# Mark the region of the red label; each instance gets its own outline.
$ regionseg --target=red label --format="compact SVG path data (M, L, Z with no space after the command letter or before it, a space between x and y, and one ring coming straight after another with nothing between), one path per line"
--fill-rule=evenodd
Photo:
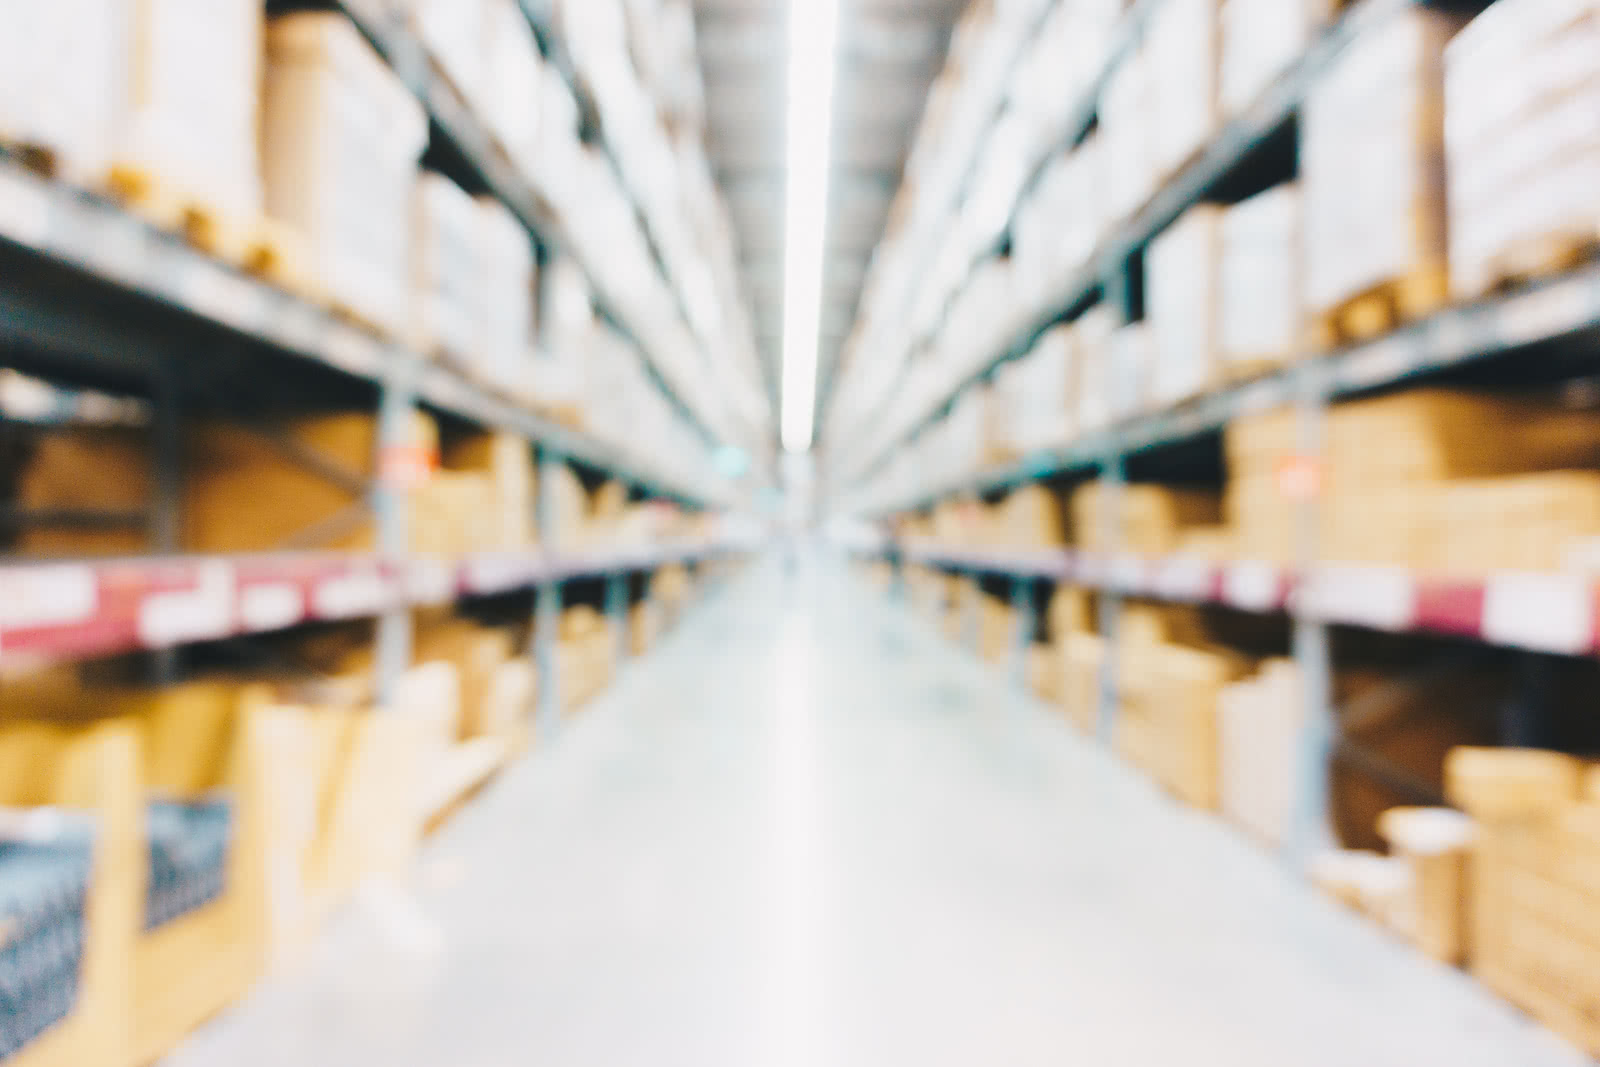
M381 449L379 460L379 478L386 484L397 488L414 489L427 484L438 465L438 456L434 449L420 445L398 445Z

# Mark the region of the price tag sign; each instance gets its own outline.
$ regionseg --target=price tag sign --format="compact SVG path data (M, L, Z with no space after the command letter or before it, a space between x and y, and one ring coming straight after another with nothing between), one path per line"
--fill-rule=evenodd
M1311 573L1296 599L1296 608L1315 618L1329 622L1345 623L1392 631L1406 630L1416 624L1418 609L1418 584L1413 574L1400 567L1321 567Z
M1229 604L1243 610L1265 613L1279 608L1282 586L1280 571L1271 564L1252 562L1229 564L1224 573L1223 599Z
M1591 582L1581 576L1558 574L1505 574L1491 577L1486 583L1482 627L1483 637L1490 642L1561 653L1574 654L1586 651L1594 645L1596 604L1595 591Z
M316 616L326 619L340 619L380 613L393 605L396 598L392 586L376 568L361 568L323 581L314 589L313 600Z
M403 444L383 447L379 456L379 478L384 484L399 489L407 490L422 487L430 481L438 465L439 460L437 452L429 446L420 444Z
M1196 557L1174 556L1161 561L1153 577L1152 586L1156 594L1166 599L1188 602L1202 602L1211 598L1216 567L1205 559Z
M98 583L94 568L83 564L24 566L0 569L0 630L42 629L74 625L93 620L99 608Z
M140 605L137 623L138 638L147 648L162 648L187 642L220 638L229 634L233 622L235 585L232 565L222 561L210 561L199 565L195 587L191 589L153 593L145 596Z
M410 562L406 570L406 590L409 601L419 604L440 604L449 602L454 598L457 584L457 572L455 567L447 561L432 559L415 559Z
M1137 556L1119 554L1111 559L1109 571L1109 584L1113 589L1130 593L1136 593L1143 590L1145 584L1146 562Z
M239 618L241 626L248 631L261 632L285 629L301 621L305 613L304 598L300 589L293 584L273 582L248 585L239 592Z
M0 170L0 236L36 249L42 249L47 246L51 228L51 198L48 188L30 175Z

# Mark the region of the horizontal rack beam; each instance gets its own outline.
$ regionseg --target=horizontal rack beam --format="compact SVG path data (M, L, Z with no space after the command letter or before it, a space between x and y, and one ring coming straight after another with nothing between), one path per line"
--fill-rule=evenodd
M418 557L389 562L371 553L280 553L232 556L187 556L0 563L0 658L67 659L162 648L284 629L306 623L370 617L405 606L449 603L460 597L499 595L547 584L644 571L719 558L743 549L734 541L704 541L552 552L528 551L475 554L455 561Z
M397 361L421 358L305 299L231 267L98 196L35 173L0 154L0 242L50 260L95 281L111 285L194 319L379 386ZM690 503L703 503L704 496L617 453L616 449L508 403L438 364L425 364L418 392L425 403L482 425L519 434L656 493ZM82 353L92 361L102 355L108 366L122 372L123 352ZM14 315L4 326L9 335L28 330L28 322ZM47 334L34 339L48 347L58 339Z

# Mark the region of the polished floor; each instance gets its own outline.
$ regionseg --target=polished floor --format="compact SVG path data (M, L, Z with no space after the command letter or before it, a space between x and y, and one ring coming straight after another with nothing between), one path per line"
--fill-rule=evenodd
M428 846L412 891L372 888L305 962L279 974L172 1058L172 1066L623 1067L1212 1067L1541 1067L1588 1062L1454 972L1434 966L1296 882L1279 863L1215 820L1177 808L1051 714L842 571L819 564L797 580L759 565L717 592L557 740L507 774Z

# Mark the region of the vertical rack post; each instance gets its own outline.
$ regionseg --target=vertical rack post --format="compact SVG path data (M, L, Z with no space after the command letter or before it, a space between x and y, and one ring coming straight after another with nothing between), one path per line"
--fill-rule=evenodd
M175 554L181 547L181 514L183 443L180 374L173 354L167 354L157 364L150 383L153 405L153 426L154 490L148 520L149 542L153 551L161 555ZM177 681L180 653L178 647L166 647L153 652L149 662L153 682L158 685L172 684Z
M1330 766L1338 730L1333 701L1332 659L1327 624L1309 617L1303 605L1296 605L1293 615L1292 651L1300 673L1303 706L1296 781L1296 798L1286 857L1298 867L1318 851L1331 845L1333 838L1329 800ZM1302 579L1310 575L1318 560L1326 396L1326 391L1312 364L1300 362L1293 379L1300 486L1296 486L1296 564Z
M1016 623L1013 638L1013 679L1020 688L1027 688L1030 649L1037 633L1035 590L1035 579L1024 576L1013 578L1012 601Z
M1106 582L1099 599L1098 622L1105 652L1101 670L1097 732L1102 744L1114 744L1119 691L1116 667L1120 645L1119 630L1123 598ZM1103 541L1108 558L1121 551L1124 524L1122 518L1126 474L1125 459L1120 439L1113 433L1108 435L1100 466ZM1130 274L1136 264L1119 255L1103 273L1102 300L1116 311L1120 324L1126 325L1135 319L1134 288ZM1114 375L1108 375L1104 383L1108 407L1118 391Z
M377 442L377 476L372 491L372 508L376 518L378 554L385 568L396 571L403 568L410 549L408 497L416 474L414 428L416 380L420 369L415 358L397 348L387 353L380 397ZM401 678L409 668L412 652L411 616L403 602L396 602L379 616L377 638L377 690L380 707L392 707L397 697Z
M564 547L558 540L562 524L555 512L558 504L555 492L556 475L564 465L564 456L549 444L537 447L538 481L537 526L547 568L535 591L535 656L538 678L538 722L540 733L552 738L559 728L562 714L562 700L557 641L557 633L562 609L561 554Z
M628 637L628 618L630 571L618 571L607 576L605 587L605 611L610 625L613 644L613 662L620 668L628 659L630 644Z

